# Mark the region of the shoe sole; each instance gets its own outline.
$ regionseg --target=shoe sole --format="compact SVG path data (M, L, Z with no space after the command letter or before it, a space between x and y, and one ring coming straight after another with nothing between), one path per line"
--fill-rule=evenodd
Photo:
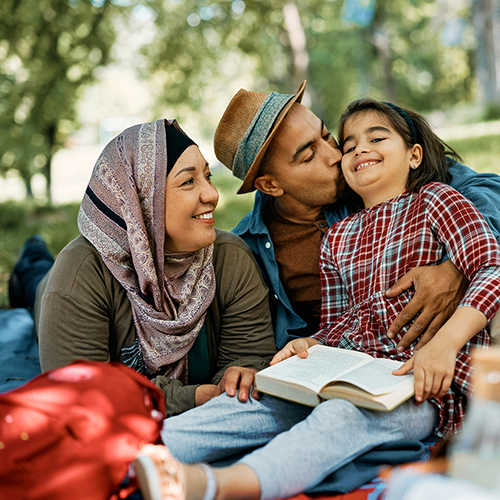
M134 468L141 492L145 500L163 500L160 484L158 480L157 470L154 462L149 456L141 455L134 460Z

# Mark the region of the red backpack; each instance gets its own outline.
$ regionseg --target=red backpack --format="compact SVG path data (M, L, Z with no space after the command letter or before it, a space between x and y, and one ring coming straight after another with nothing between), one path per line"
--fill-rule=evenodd
M134 489L133 485L123 489L121 485L138 450L143 444L159 442L161 429L166 410L164 394L145 377L119 363L76 361L68 366L43 373L21 387L0 395L0 498L12 500L107 500L111 498L123 498Z

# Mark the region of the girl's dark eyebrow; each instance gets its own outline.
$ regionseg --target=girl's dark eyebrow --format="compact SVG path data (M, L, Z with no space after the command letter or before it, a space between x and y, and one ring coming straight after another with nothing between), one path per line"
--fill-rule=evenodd
M373 126L375 127L371 127L365 130L365 133L381 132L388 133L393 133L388 128L381 126ZM345 143L348 141L353 139L353 136L351 135L346 138L345 138L343 142Z

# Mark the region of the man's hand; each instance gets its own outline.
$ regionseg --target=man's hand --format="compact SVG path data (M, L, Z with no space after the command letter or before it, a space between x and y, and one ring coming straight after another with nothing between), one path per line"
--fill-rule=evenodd
M238 392L238 398L242 403L248 401L249 395L251 390L251 397L255 399L260 399L261 395L257 390L252 388L257 370L253 369L236 366L232 366L227 368L218 386L221 392L226 392L227 396L234 397Z
M279 352L275 354L270 364L273 365L286 359L294 355L297 355L302 358L306 358L308 354L307 349L313 345L320 343L315 340L309 337L304 337L306 338L295 339L286 344Z
M386 297L390 298L395 297L413 285L415 289L415 295L400 313L387 332L388 338L394 338L404 326L410 322L418 313L419 315L412 326L405 334L398 345L398 351L403 353L421 335L420 341L414 349L418 350L430 341L441 327L451 316L455 311L467 288L468 282L464 275L459 271L451 261L448 260L437 266L425 266L412 269L392 286L386 293Z
M195 391L195 406L200 406L204 404L213 398L218 396L224 392L220 390L219 386L212 384L204 384L198 386Z

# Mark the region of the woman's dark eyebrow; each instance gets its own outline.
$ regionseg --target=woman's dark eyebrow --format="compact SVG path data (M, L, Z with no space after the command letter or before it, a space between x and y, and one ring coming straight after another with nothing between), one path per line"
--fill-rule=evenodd
M176 173L175 177L176 177L182 173L187 172L191 172L196 170L196 167L192 166L188 167L183 168Z
M182 173L187 171L189 172L196 171L196 167L192 166L188 167L183 168L176 173L175 177L176 177ZM209 167L209 163L207 161L204 166L204 168L205 168Z
M292 158L292 162L295 162L300 154L301 153L306 149L316 142L316 139L312 139L314 140L309 141L303 145L298 147L295 153ZM321 120L320 136L322 136L323 129L325 126L323 120Z
M392 131L382 126L373 126L375 127L371 127L365 130L365 133L370 133L379 131L381 132L388 133L392 133ZM346 137L343 142L344 144L348 141L353 139L353 136L351 135L347 137Z

